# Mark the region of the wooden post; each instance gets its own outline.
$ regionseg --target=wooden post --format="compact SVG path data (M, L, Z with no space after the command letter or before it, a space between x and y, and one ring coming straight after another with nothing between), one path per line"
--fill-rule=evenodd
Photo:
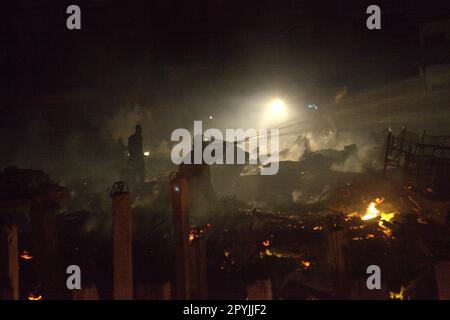
M136 300L170 300L172 295L171 292L171 282L165 282L161 284L157 284L151 285L153 284L143 283L137 284L136 293Z
M189 259L190 279L190 298L195 299L207 299L207 277L206 250L206 241L203 235L198 235L191 240L190 241Z
M258 280L251 284L247 286L247 299L250 300L272 300L272 288L271 281L270 279L267 279L263 280Z
M172 211L173 210L172 230L174 239L175 251L175 299L190 299L190 282L189 259L189 226L188 203L188 183L186 178L173 175L171 179Z
M116 182L111 190L112 204L113 246L113 298L117 300L128 300L133 299L133 275L132 252L132 226L131 203L131 196L124 182Z
M333 267L333 277L334 281L335 293L339 295L344 290L343 286L346 282L344 278L346 270L346 261L344 252L344 248L345 242L344 233L342 229L342 218L341 214L336 216L327 216L327 227L328 235L327 239L328 245L328 260Z
M42 202L33 204L30 209L32 241L32 253L36 259L36 265L37 277L41 284L43 289L43 299L61 299L63 292L65 283L62 270L59 264L57 238L57 228L56 215L60 207L57 202Z
M19 300L19 274L18 251L18 235L17 226L9 225L0 225L0 300Z
M72 290L73 300L99 300L98 293L97 289L95 285L90 285L92 286L83 287L79 290Z
M450 261L445 261L447 262L442 262L434 266L438 295L438 299L441 300L450 300Z

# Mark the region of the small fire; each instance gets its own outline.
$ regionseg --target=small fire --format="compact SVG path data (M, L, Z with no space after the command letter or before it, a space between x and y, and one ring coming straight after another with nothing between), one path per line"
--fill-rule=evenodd
M352 226L351 225L350 230L354 230L363 229L367 226L364 225L360 225L356 226Z
M20 258L24 260L30 260L35 258L30 254L30 251L26 250L25 250L20 254Z
M384 199L377 198L374 202L370 202L369 206L367 207L366 212L360 219L364 221L369 220L379 217L380 217L380 220L388 221L389 222L395 216L395 212L388 212L390 213L383 212L377 208L377 205L381 204L384 200Z
M383 224L383 220L380 220L378 223L378 225L383 233L387 236L390 237L392 236L392 230L387 227Z
M367 206L366 213L360 218L364 221L369 220L376 218L380 213L380 209L379 211L376 207L376 205L382 202L382 200L377 198L376 201L377 202L371 202L368 207Z
M304 269L309 269L311 265L311 262L306 260L302 261L301 262L301 263Z
M262 242L263 246L268 247L270 244L270 240L266 240Z
M190 234L189 232L189 242L192 242L195 238L195 233L191 232Z
M389 222L394 217L395 213L396 212L387 213L381 212L381 218L380 218L381 220Z
M364 215L361 216L361 220L365 221L370 220L377 218L378 220L378 224L380 231L384 233L388 237L392 238L392 230L388 226L383 223L388 222L392 220L397 212L384 212L378 209L377 205L381 204L384 200L383 198L378 198L369 204ZM372 235L367 235L365 239L369 239L375 237ZM352 240L361 240L355 238Z
M316 226L312 229L315 231L322 231L323 230L323 226Z
M404 293L405 289L402 285L399 293L398 293L390 291L390 293L389 291L390 299L397 300L404 300Z
M37 294L32 292L32 293L29 294L27 298L29 300L34 301L39 300L43 300L43 296L41 294Z

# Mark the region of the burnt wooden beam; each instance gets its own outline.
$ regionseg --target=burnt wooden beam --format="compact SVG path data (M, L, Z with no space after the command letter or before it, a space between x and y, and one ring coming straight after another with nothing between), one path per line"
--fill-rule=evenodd
M19 300L19 273L18 250L18 233L17 226L11 225L0 225L0 300Z
M172 287L170 282L163 282L165 283L158 284L138 283L136 286L136 300L170 300L172 297Z
M128 188L124 182L116 182L111 190L112 204L113 250L113 298L117 300L128 300L133 299L133 280L132 227L132 212L131 207L132 201Z
M190 280L190 298L198 300L199 299L207 299L207 279L206 246L206 240L203 235L196 235L190 234L189 237L190 243L189 258Z
M272 284L270 279L260 279L262 280L257 280L251 284L247 285L247 299L250 300L272 300L273 296L272 295Z
M98 292L96 287L94 284L90 286L83 287L79 290L73 290L72 292L72 296L73 300L99 300Z
M31 226L32 246L31 252L36 259L36 265L37 277L42 286L44 299L61 299L63 294L65 281L63 270L59 263L57 228L57 214L60 208L59 203L55 202L40 202L32 205L30 209Z
M172 218L172 230L174 239L175 251L175 299L190 299L190 283L189 246L189 216L188 212L189 198L188 183L186 178L182 176L172 175L171 179L170 190L172 198L172 209L173 213Z

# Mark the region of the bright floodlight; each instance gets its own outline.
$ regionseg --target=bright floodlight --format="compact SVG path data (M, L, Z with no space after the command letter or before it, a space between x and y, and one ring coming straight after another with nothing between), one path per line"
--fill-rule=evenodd
M277 97L270 100L266 103L265 108L261 116L260 126L265 127L271 127L282 122L286 120L289 114L289 108L285 101Z
M285 104L283 100L279 99L275 99L271 102L270 107L272 112L276 114L282 113L285 108Z

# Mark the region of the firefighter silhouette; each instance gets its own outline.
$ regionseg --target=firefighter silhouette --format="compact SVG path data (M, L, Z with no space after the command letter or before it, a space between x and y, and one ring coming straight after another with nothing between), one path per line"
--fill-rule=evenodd
M143 150L143 146L142 127L138 124L135 128L135 133L131 135L128 139L128 174L131 182L139 183L143 183L145 179L145 167Z

